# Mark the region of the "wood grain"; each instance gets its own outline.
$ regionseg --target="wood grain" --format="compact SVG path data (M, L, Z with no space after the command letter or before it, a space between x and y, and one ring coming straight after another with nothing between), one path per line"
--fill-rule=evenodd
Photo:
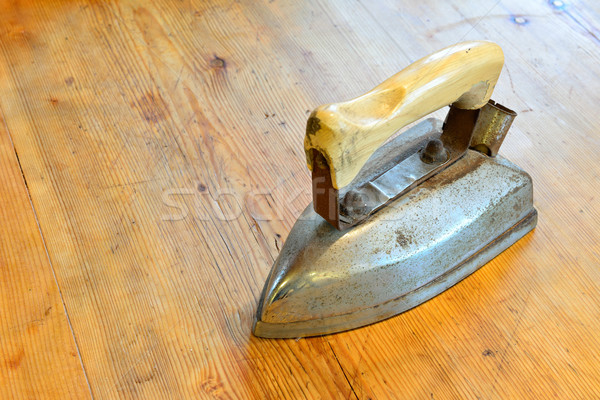
M5 129L5 121L0 117L0 169L2 173L2 193L0 203L0 299L0 399L16 398L37 399L47 398L74 399L91 398L83 368L47 254L42 240L20 168L8 133Z
M333 188L339 189L351 183L374 152L394 134L406 126L450 104L462 109L478 109L484 106L490 98L501 71L504 60L501 48L494 43L483 41L468 41L454 44L424 57L408 66L367 92L351 100L319 106L309 116L304 144L308 168L313 170L313 148L326 159L329 166Z
M597 5L580 1L564 3L501 1L423 1L341 2L321 0L295 1L58 1L0 2L0 106L15 146L2 165L15 165L18 156L94 398L548 398L589 398L599 395L600 248L599 139L599 16ZM310 178L305 166L302 142L308 111L318 105L353 98L424 55L458 41L481 39L498 42L505 52L505 66L493 98L520 113L500 152L533 175L539 228L469 278L422 306L379 324L337 335L299 340L261 340L250 335L251 322L264 280L297 215L310 200ZM87 387L78 359L69 355L75 345L53 294L24 314L2 299L3 321L25 321L52 306L57 318L50 337L26 342L22 364L29 371L1 386L13 398L27 398L37 381L50 382L59 388L47 397L84 397ZM35 231L17 225L2 236L2 251L37 268L19 276L37 287L51 288ZM26 193L7 172L0 177L7 215L28 215L22 208ZM2 336L0 343L7 360L20 354L20 336ZM2 275L2 283L20 302L30 301L20 285ZM59 356L36 360L27 357L51 345Z

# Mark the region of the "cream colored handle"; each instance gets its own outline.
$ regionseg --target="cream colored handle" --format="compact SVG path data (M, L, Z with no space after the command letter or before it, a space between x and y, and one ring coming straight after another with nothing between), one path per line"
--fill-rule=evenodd
M304 145L309 169L312 170L313 156L311 149L317 150L324 156L328 163L334 188L339 189L349 184L369 158L391 135L403 127L443 107L451 104L464 109L479 109L487 103L500 74L504 60L503 52L497 44L484 41L469 41L450 46L417 61L365 94L347 102L324 105L315 109L309 117Z

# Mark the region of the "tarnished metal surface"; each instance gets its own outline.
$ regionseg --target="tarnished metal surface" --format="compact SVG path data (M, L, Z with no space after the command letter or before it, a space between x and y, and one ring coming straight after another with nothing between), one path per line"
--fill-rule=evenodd
M348 192L344 198L343 211L341 217L346 221L348 225L353 225L358 221L363 219L385 205L399 194L409 189L423 177L428 175L439 167L444 165L447 161L434 163L426 163L422 161L419 153L415 153L396 165L385 173L372 181L364 184L360 187Z
M381 320L413 307L438 294L470 274L512 244L535 226L536 214L532 202L532 185L530 177L522 170L501 157L491 158L470 149L463 158L394 201L362 224L347 231L339 231L317 215L309 204L293 228L273 268L265 286L254 329L255 335L267 337L293 337L318 335L350 329Z
M505 107L490 100L485 106L481 108L473 134L471 141L470 147L490 156L496 156L501 145L509 129L517 114L513 111Z
M351 184L339 190L333 189L327 160L313 149L313 206L309 205L294 226L267 280L258 310L253 333L266 337L293 337L318 335L355 328L392 316L417 305L444 291L483 265L535 227L538 215L533 207L532 179L522 170L496 154L516 113L491 101L480 110L463 110L451 107L442 130L440 121L429 119L395 138L376 152Z

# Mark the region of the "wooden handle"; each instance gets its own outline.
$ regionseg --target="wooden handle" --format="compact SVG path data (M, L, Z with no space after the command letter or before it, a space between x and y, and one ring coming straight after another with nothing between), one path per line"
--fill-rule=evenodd
M497 44L484 41L467 41L448 47L417 61L365 94L349 101L320 106L312 112L308 120L304 145L306 153L308 167L312 170L314 149L320 152L328 162L334 188L339 189L349 184L376 149L380 147L391 135L403 127L443 107L451 104L464 109L478 109L488 102L503 66L504 58L502 50Z

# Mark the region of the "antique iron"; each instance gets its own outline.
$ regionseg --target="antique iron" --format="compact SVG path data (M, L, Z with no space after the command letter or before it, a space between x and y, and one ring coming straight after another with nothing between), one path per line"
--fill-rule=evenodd
M309 117L305 142L307 161L313 177L313 203L305 209L292 229L267 279L258 307L253 332L260 337L285 338L321 335L356 328L391 317L426 301L460 281L506 249L535 227L538 215L533 206L532 180L526 172L497 154L516 113L490 99L504 61L500 47L490 42L475 41L456 44L418 61L364 95L350 101L318 107ZM390 136L401 128L446 105L451 105L445 122L430 118L389 140Z

